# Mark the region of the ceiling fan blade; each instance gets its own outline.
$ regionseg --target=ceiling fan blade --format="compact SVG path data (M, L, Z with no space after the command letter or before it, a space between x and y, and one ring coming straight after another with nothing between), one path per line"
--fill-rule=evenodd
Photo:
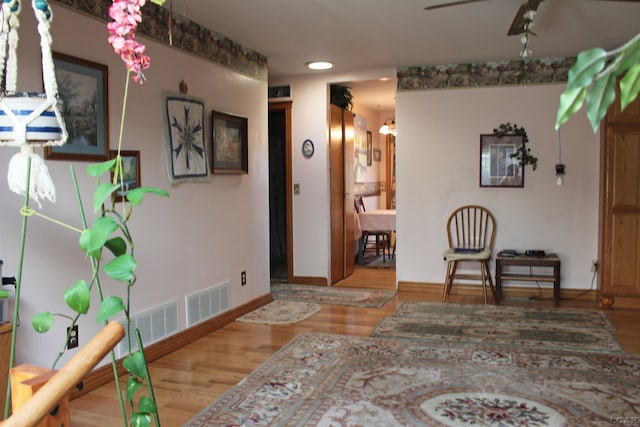
M516 14L507 33L508 36L517 35L524 33L525 13L532 10L536 12L540 4L544 0L528 0L521 5Z
M424 10L431 10L448 7L472 3L484 1L488 1L486 0L459 0L457 1L453 1L436 5L428 6L425 7Z

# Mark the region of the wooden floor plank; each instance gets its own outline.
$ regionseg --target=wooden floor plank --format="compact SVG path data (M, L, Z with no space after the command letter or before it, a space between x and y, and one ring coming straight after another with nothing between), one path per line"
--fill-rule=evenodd
M368 336L383 316L388 316L394 313L401 302L406 300L439 301L440 295L407 292L397 294L382 308L366 308L331 305L322 305L321 311L308 319L292 325L264 325L235 322L192 343L177 351L152 362L151 370L162 421L164 426L180 426L256 368L282 346L299 333L312 331L363 336ZM105 427L122 425L113 383L101 387L71 402L71 424L75 427ZM627 352L640 355L640 313L636 310L615 308L607 312L616 328L616 337ZM338 286L386 289L395 289L395 269L382 269L356 268L355 273L349 278L339 283ZM561 307L598 308L592 301L561 301ZM464 303L482 303L482 297L462 296L451 296L451 302ZM553 301L540 300L531 302L518 303L538 307L553 307Z

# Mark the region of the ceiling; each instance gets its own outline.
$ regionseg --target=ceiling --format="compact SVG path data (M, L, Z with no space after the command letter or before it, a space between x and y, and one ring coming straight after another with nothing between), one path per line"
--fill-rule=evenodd
M335 62L334 74L408 66L432 65L487 61L518 60L521 47L520 36L507 36L507 31L517 10L524 0L489 0L426 11L424 7L445 3L449 0L182 0L166 0L165 7L268 57L270 77L313 73L305 68L305 62L321 59ZM640 0L545 0L539 6L532 30L538 35L530 39L529 45L534 59L577 55L580 51L598 46L608 50L617 47L640 31ZM393 79L386 82L349 82L356 102L384 111L394 105L395 83Z

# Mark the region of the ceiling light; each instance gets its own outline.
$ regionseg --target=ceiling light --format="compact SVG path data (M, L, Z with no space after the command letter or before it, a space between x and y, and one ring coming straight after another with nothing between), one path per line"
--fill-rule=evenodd
M379 133L385 135L391 134L395 136L396 136L396 131L395 120L390 119L386 119L384 123L379 129Z
M315 61L311 62L308 62L304 65L308 68L312 70L327 70L333 68L334 64L332 62L324 61Z

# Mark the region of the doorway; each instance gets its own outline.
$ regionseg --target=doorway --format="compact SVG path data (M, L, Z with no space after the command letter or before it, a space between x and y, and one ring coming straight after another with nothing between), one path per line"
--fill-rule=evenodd
M284 283L291 281L293 264L292 243L291 192L291 133L290 129L291 117L291 102L269 103L268 129L269 161L269 202L270 258L270 281Z

